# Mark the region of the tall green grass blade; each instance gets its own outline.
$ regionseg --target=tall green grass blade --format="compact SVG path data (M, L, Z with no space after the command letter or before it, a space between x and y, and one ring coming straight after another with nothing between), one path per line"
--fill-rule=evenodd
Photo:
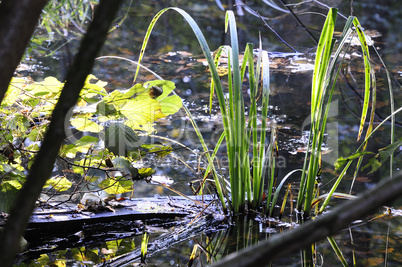
M371 71L370 57L367 42L365 35L357 18L354 18L353 23L356 28L356 29L362 50L364 60L365 72L365 91L364 100L361 119L360 124L359 132L357 140L359 140L363 131L364 125L366 119L369 103L370 93L371 81L370 77ZM373 103L374 107L375 103Z
M140 53L138 64L140 64L142 60L151 32L160 16L169 10L174 10L180 14L186 21L190 26L199 42L201 48L208 63L212 77L215 85L218 98L220 105L223 123L226 130L228 125L228 124L224 102L224 97L222 87L218 73L216 68L208 45L200 29L196 23L191 17L188 13L181 9L173 7L163 9L156 14L148 27ZM226 207L224 196L217 174L210 156L208 152L209 151L203 138L194 120L186 107L185 109L190 118L190 120L196 130L197 135L202 145L207 157L209 165L213 168L213 173L219 197L223 208L226 213ZM139 68L138 65L136 72L134 80L135 81L138 74Z
M266 209L269 216L271 216L269 213L270 207L273 204L271 200L271 197L274 189L275 177L276 157L274 156L274 152L276 148L277 144L276 137L276 128L272 126L271 130L271 134L270 143L267 149L266 155L267 153L266 161L268 161L268 163L267 167L263 167L262 172L262 177L266 177L266 170L268 170L268 177L267 194L266 198L267 202L267 209Z
M256 75L254 72L253 45L247 45L242 65L240 65L236 20L232 11L227 11L225 19L225 30L230 33L230 46L221 47L213 57L201 31L193 19L184 11L178 8L166 8L157 13L147 30L141 50L138 62L140 64L145 52L146 47L153 28L156 22L163 13L171 9L182 15L194 32L199 42L211 72L212 78L210 94L210 102L215 92L217 96L222 117L224 133L220 139L220 143L225 136L229 163L229 170L231 190L231 207L234 214L238 214L245 209L246 198L249 204L254 203L256 208L262 200L264 182L265 164L268 160L265 143L266 137L266 121L268 112L269 92L269 65L268 54L260 49L260 53L258 61ZM224 184L215 169L213 160L219 146L215 148L214 153L211 155L199 130L194 120L185 106L186 111L207 156L209 167L213 172L216 186L223 206L225 205L224 196ZM252 106L249 111L250 116L250 123L246 125L245 109L242 88L242 81L245 75L247 64L248 66ZM228 96L226 99L217 69L219 58L225 51L228 56ZM257 102L258 82L262 75L262 99L261 126L258 130L257 117ZM249 154L251 137L253 146L253 158L251 161ZM251 163L255 167L252 175L250 171ZM139 67L137 67L134 81L138 74Z
M320 166L321 142L322 144L323 134L321 126L320 128L321 116L321 112L323 108L323 101L327 76L327 69L330 61L333 44L333 35L337 13L336 9L331 8L328 13L326 20L324 24L317 49L313 76L311 102L311 130L310 135L312 135L311 152L308 166L307 179L303 188L305 187L304 208L304 213L308 218L311 208L311 204L313 197L315 179Z
M225 18L225 32L229 31L230 35L231 53L228 55L231 63L228 67L232 72L232 83L228 88L233 88L234 102L229 104L234 104L234 118L231 118L231 125L228 127L234 127L232 132L234 136L234 143L230 145L235 150L230 151L232 160L234 158L234 166L230 174L230 178L232 189L232 198L234 206L234 212L237 214L243 210L245 204L246 182L247 174L243 171L246 167L245 164L250 161L247 159L248 153L244 153L245 146L243 141L245 137L244 131L245 121L243 98L240 76L239 53L237 34L237 27L233 11L227 11ZM230 76L230 70L229 72L229 78Z
M212 78L210 86L210 92L209 109L211 113L212 108L214 92L215 91L214 88L215 88L214 84L214 80ZM216 69L217 68L219 64L219 60L222 53L224 49L224 47L222 46L218 48L218 50L214 53L216 53L214 59Z
M258 206L262 205L261 204L263 193L264 181L265 175L263 175L263 171L268 156L265 152L266 148L266 142L267 122L269 101L270 85L270 75L269 60L268 53L262 50L260 46L260 51L262 51L262 100L261 121L261 126L259 142L258 161L258 178L261 180L254 192L256 196L256 201ZM271 130L271 134L276 134L275 130ZM276 143L272 143L272 147L273 149Z
M342 264L342 266L348 267L349 266L341 251L336 243L336 242L333 237L327 237L327 239L329 242L331 246L336 254L338 258Z

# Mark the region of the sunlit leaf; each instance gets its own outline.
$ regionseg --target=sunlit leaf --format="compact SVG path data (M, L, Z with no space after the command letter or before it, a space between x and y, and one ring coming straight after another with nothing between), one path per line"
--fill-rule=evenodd
M68 190L72 185L72 184L67 178L63 177L53 177L47 180L45 185L44 188L49 187L51 187L60 192Z
M109 194L121 194L127 192L132 191L132 187L133 183L131 180L126 180L122 179L118 180L116 179L108 178L103 181L99 184L100 188Z
M85 160L86 162L85 158L78 161L75 161L74 164L76 164L72 166L73 172L77 174L83 175L84 173L84 168L80 166L84 166Z
M85 132L90 132L97 133L103 130L103 126L100 125L93 121L89 119L90 114L86 115L83 115L77 116L70 121L71 125L75 127L77 130Z
M120 111L127 119L124 124L135 130L141 130L149 132L153 131L152 123L161 118L164 118L165 116L161 111L161 106L159 102L154 99L150 98L139 101L135 100L136 99L131 99L124 104L120 109Z
M101 96L106 96L107 94L106 90L104 88L107 84L108 83L97 79L94 75L88 75L87 79L81 91L80 96L83 99L87 102L91 103L95 103L99 101Z
M96 137L90 136L86 135L88 136L84 136L78 140L74 142L74 143L76 147L77 151L81 152L85 152L93 145L95 144L100 140Z
M142 85L142 84L136 84L128 90L126 91L115 90L109 94L110 95L104 98L104 99L108 105L109 104L113 103L116 107L118 107L124 104L128 99L133 98L134 95L141 93L147 90Z
M62 146L59 153L60 153L60 156L64 157L73 158L75 157L77 152L78 152L76 146L73 144L69 144L67 145L62 145Z
M42 126L33 128L29 134L25 136L28 138L33 142L42 140L44 136L44 133L47 127L48 126L44 125Z
M25 88L26 91L28 91L35 96L39 96L47 98L56 96L60 93L62 88L64 84L59 81L54 77L46 77L44 81L31 84L27 85Z
M26 83L27 83L25 78L12 78L12 79L9 86L5 96L1 104L2 107L6 107L11 105L15 103L15 102L18 98L21 92L20 88L25 87Z
M141 168L138 170L138 174L142 177L149 177L156 172L154 169L150 168Z
M169 96L160 101L161 109L162 113L166 116L173 114L179 111L180 108L182 108L182 101L180 97L176 95L171 95L173 96Z

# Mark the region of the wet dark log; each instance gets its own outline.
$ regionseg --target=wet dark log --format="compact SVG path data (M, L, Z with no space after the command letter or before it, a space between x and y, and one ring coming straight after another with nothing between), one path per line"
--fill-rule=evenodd
M113 240L141 235L149 226L169 229L187 224L197 216L204 217L212 212L215 207L210 205L206 211L205 206L215 200L212 196L193 196L186 198L178 196L158 197L136 199L126 199L121 201L111 200L107 204L87 206L83 211L80 206L69 204L57 205L58 203L49 203L36 209L31 217L24 235L29 244L29 249L19 255L14 263L18 264L29 258L36 258L45 253L74 247L101 244L109 240ZM195 230L208 228L208 224L197 226ZM124 257L118 258L131 259L134 254L130 253ZM193 233L186 227L188 235L194 235L197 231ZM4 225L4 219L0 218L0 226ZM161 238L165 240L166 236Z
M93 68L94 61L100 50L106 38L109 28L122 1L120 0L102 0L96 9L94 18L81 44L73 64L67 74L66 82L52 115L52 119L39 152L36 157L26 182L20 191L19 196L11 211L3 232L0 239L0 261L4 267L12 264L14 256L18 249L18 240L22 235L25 228L34 209L35 204L46 181L50 176L61 145L65 137L64 123L68 117L69 110L74 106L77 101L80 92L85 82L87 76Z
M400 173L392 179L383 179L374 189L366 191L357 198L349 201L336 207L330 213L320 216L313 221L310 221L297 228L286 231L282 234L278 234L268 239L248 248L236 253L231 254L212 266L217 267L233 267L237 266L241 267L248 266L264 266L276 259L291 254L316 242L334 234L343 229L347 228L351 222L371 214L383 206L389 204L401 196L402 188L402 173Z
M0 85L0 102L2 101L15 71L23 56L27 45L33 33L43 8L47 2L47 0L38 0L34 1L28 0L2 0L0 6Z

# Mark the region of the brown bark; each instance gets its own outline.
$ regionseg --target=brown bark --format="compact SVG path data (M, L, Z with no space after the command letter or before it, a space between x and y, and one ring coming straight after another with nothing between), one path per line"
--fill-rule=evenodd
M313 221L308 222L298 228L289 230L282 234L278 234L253 246L251 246L239 252L231 254L219 261L214 267L227 267L264 266L276 259L295 252L312 244L313 243L332 235L341 230L347 228L350 223L358 219L360 219L374 212L379 208L401 197L402 187L402 172L393 178L384 180L372 190L368 190L356 199L347 202L334 208L334 210L327 214L319 217Z
M65 137L64 123L67 118L68 112L76 103L80 92L88 75L92 69L96 57L106 38L111 23L122 1L120 0L102 0L97 8L95 12L94 18L81 44L73 64L67 74L66 82L52 116L52 120L43 142L29 173L26 182L20 192L18 198L11 211L0 240L0 261L4 267L11 265L18 247L18 241L24 230L34 209L35 203L46 181L50 176L61 145Z
M0 6L0 102L2 101L15 70L20 62L29 41L33 33L40 16L42 10L47 2L47 0L37 0L33 1L29 0L2 0Z

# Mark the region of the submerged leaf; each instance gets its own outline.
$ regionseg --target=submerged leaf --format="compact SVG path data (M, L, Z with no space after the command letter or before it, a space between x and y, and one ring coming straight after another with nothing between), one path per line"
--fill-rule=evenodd
M363 170L369 167L373 168L372 169L368 174L370 174L378 170L387 159L393 154L395 150L402 146L402 137L401 139L391 144L384 148L380 149L379 148L379 152L376 156L369 160L369 162L361 169Z
M153 144L146 144L142 145L143 148L148 149L148 153L154 153L159 157L161 158L165 156L170 154L172 151L172 147L167 145Z

